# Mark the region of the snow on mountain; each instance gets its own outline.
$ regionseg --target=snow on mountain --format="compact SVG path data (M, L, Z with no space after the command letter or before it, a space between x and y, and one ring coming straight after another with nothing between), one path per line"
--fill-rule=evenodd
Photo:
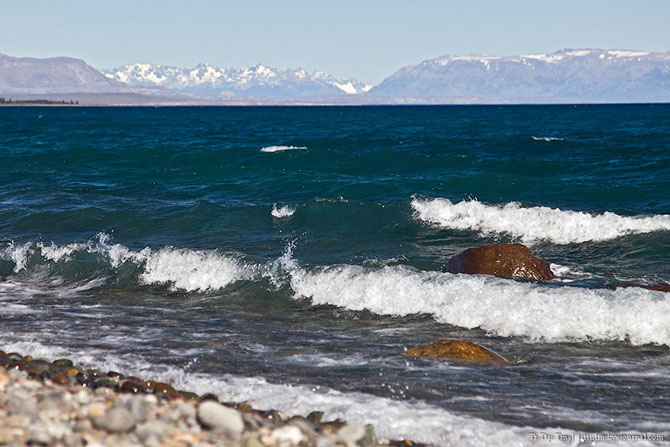
M562 102L670 102L670 53L657 53L641 51L586 49L572 50L568 49L549 54L538 54L504 57L490 55L444 56L400 69L371 90L370 94L396 97L427 98L476 98L481 102L549 103Z
M260 64L251 67L233 68L220 68L201 63L194 68L182 68L170 66L137 63L109 70L103 70L102 73L109 78L132 86L157 86L171 90L206 96L222 96L291 97L326 95L356 94L368 91L373 86L363 84L353 79L340 80L321 72L309 73L302 69L291 69L281 70L267 67Z

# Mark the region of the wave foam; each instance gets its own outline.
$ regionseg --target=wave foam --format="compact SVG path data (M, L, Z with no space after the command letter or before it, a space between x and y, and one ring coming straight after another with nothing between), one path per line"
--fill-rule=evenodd
M561 141L565 140L563 138L553 137L540 137L532 136L531 138L536 141L543 141L547 142L556 141Z
M328 267L310 272L297 268L292 268L290 283L296 298L309 298L316 305L329 304L356 311L367 310L378 314L402 316L422 313L431 315L439 322L470 329L480 328L492 334L508 337L517 336L536 341L555 342L592 339L626 341L636 345L651 343L670 345L670 324L666 316L670 313L670 294L637 288L612 290L606 289L589 289L565 286L550 286L518 282L499 278L419 271L403 266L395 266L372 270L359 266L343 265Z
M281 145L277 145L275 146L270 146L262 147L260 150L261 152L270 153L285 151L290 150L307 150L307 147L303 146L291 146Z
M276 218L280 218L289 217L293 215L295 213L296 209L295 207L287 206L289 205L282 206L278 208L276 203L275 205L274 203L271 213L272 216Z
M451 229L479 231L484 234L506 233L524 242L532 242L542 240L548 240L554 243L563 244L610 240L626 235L670 230L670 215L633 216L628 217L609 212L595 215L584 212L556 209L540 206L524 208L519 203L513 202L502 205L487 205L475 200L465 200L454 204L450 200L442 198L428 199L413 198L411 205L418 219Z

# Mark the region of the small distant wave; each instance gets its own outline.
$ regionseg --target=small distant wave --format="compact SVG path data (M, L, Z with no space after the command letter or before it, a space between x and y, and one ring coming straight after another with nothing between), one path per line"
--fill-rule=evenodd
M591 289L567 286L551 287L490 277L419 271L405 266L392 266L374 269L353 265L338 265L308 271L292 266L290 283L296 298L309 298L314 305L333 305L355 311L367 310L376 314L402 316L414 314L430 314L436 321L469 329L480 328L494 335L507 337L516 336L535 341L552 342L598 340L627 341L635 345L650 343L670 345L670 324L667 317L670 311L670 294L637 288L612 290L606 289Z
M277 207L277 204L274 204L271 213L272 216L276 218L281 218L290 217L295 213L296 209L297 208L293 207L287 205L279 207Z
M556 141L564 141L564 139L563 138L555 137L542 137L532 136L531 138L536 141L543 141L547 142Z
M532 207L522 207L519 203L513 202L496 205L488 205L475 200L466 200L456 203L444 198L425 199L413 198L411 205L418 219L450 229L477 231L485 235L499 233L506 233L517 239L527 243L544 240L559 244L563 244L610 240L626 235L670 230L670 215L630 216L621 216L611 212L596 214L540 206Z
M263 147L259 150L262 152L270 153L283 151L294 150L307 150L307 147L303 146L294 146L279 145L275 146L269 146Z

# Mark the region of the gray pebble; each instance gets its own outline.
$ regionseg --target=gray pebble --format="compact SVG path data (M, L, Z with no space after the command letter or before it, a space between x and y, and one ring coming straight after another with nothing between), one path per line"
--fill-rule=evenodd
M205 401L198 406L197 415L199 421L204 427L216 430L220 430L232 437L238 436L244 429L244 424L241 416L239 412L233 409L224 406L213 401Z
M174 432L174 428L165 422L156 420L139 425L136 429L135 432L141 441L145 443L152 438L161 443L165 437L168 436Z
M114 407L103 416L95 417L93 421L95 426L106 431L114 433L119 433L128 431L134 427L135 421L131 413L125 407Z
M337 433L337 441L345 444L350 443L356 443L365 437L366 431L364 427L353 424L342 426Z
M130 396L123 405L130 413L135 421L139 423L146 421L147 415L147 411L142 398L138 396Z
M30 430L28 438L28 442L32 444L45 445L49 445L52 443L52 439L48 432L42 427L38 427Z

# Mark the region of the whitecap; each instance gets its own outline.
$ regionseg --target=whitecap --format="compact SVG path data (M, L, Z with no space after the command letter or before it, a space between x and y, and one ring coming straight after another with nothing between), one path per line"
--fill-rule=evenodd
M297 208L293 207L287 205L279 207L278 208L276 203L275 203L272 208L271 215L276 218L281 218L290 217L295 213L296 209Z
M542 137L532 136L531 138L536 141L543 141L548 142L557 141L561 141L565 140L563 138L553 137Z
M670 230L670 215L628 216L621 216L611 212L596 214L541 206L523 207L517 202L495 205L488 205L475 200L466 200L456 203L444 198L422 199L414 197L411 202L416 218L449 229L477 231L485 235L505 233L524 242L531 242L546 240L559 244L563 244L610 240L626 235Z

